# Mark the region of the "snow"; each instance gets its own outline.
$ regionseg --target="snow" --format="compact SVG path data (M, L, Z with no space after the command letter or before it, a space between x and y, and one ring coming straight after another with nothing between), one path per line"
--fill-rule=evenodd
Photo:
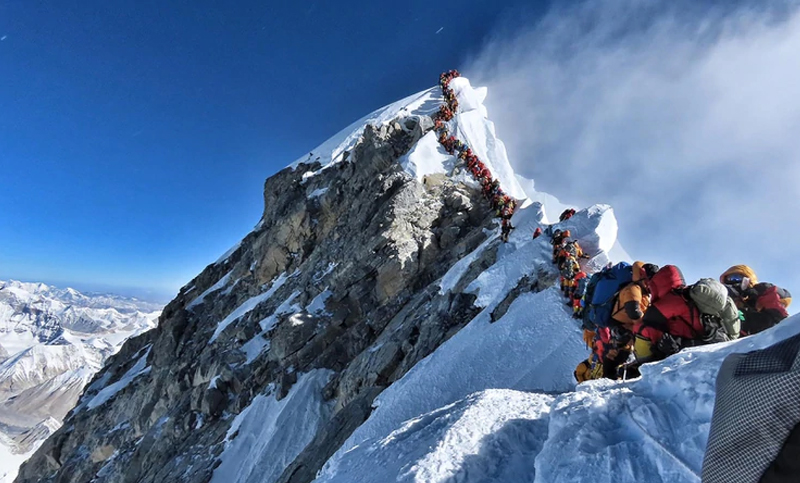
M3 433L0 433L0 483L12 483L16 478L20 466L34 453L37 448L35 448L26 453L18 454L13 452L10 448L14 447L15 443Z
M330 290L326 289L315 297L307 307L308 312L313 315L322 315L327 314L325 306L326 301L332 296L332 292Z
M387 436L404 422L458 401L476 392L491 388L549 392L567 391L573 387L572 372L586 351L577 325L564 305L560 294L555 288L538 293L524 293L512 303L504 317L493 324L489 323L489 310L485 310L429 356L414 366L405 376L385 390L376 400L377 408L366 422L357 429L328 463L320 481L328 481L327 476L333 477L332 469L348 456L349 450Z
M455 156L449 155L444 149L439 142L435 131L430 131L421 138L411 149L408 153L400 158L399 161L404 170L421 182L423 181L426 176L437 173L444 174L452 172L456 160Z
M320 197L326 193L329 189L330 188L326 187L324 188L320 188L316 189L310 193L309 193L307 197L309 200L314 199Z
M229 314L229 315L219 322L215 331L208 343L213 343L224 330L230 325L235 322L255 308L261 303L272 297L275 293L288 279L285 273L283 273L273 281L269 290L259 295L254 296L243 303Z
M96 394L92 399L85 403L87 408L91 410L105 403L129 385L132 381L138 377L149 373L151 369L148 365L146 368L147 358L152 347L147 347L146 351L126 373L116 382L105 387Z
M263 336L268 331L264 331L254 337L249 341L242 345L241 350L246 354L246 360L245 364L251 364L264 350L269 350L271 341Z
M407 421L385 437L354 448L336 468L335 475L321 480L332 483L366 482L431 482L480 481L515 482L530 481L534 471L534 458L547 437L547 417L553 397L545 395L523 393L507 390L488 390L467 397L452 404Z
M210 344L214 342L223 331L230 325L246 315L264 301L270 298L271 294L266 292L249 299L232 311L229 315L219 322L213 334L208 343Z
M318 161L322 166L317 172L306 173L305 178L315 175L327 167L339 162L343 159L344 153L352 149L360 139L366 125L380 126L391 121L400 116L431 115L437 111L443 100L438 86L413 95L377 110L358 120L335 135L313 150L307 155L300 158L289 166L294 170L302 163L310 164Z
M272 329L277 322L279 317L284 315L297 313L301 310L301 306L291 303L300 295L300 291L295 291L285 300L281 304L272 314L258 323L264 333Z
M800 316L794 316L769 331L730 343L710 345L687 350L660 362L643 366L641 378L627 381L594 380L557 395L489 387L520 385L509 381L516 368L497 365L491 369L500 381L485 380L485 388L461 398L455 397L464 389L462 380L476 377L442 373L441 351L455 355L447 343L403 378L383 393L372 416L325 465L316 483L362 482L470 482L507 481L605 483L653 481L698 482L714 404L716 375L726 355L764 348L800 332ZM560 309L554 300L541 300L526 305L557 313ZM442 404L433 409L421 410L430 404L418 404L427 392L437 393L431 398ZM460 367L463 372L483 371L484 359ZM473 337L473 355L480 356L487 348L478 337ZM526 354L508 355L509 351L493 353L501 360L523 358ZM547 378L549 361L532 380ZM547 357L557 363L564 355L558 350ZM561 321L546 321L553 329ZM454 372L458 366L452 365L446 368ZM404 398L403 391L414 391ZM508 322L503 318L494 325ZM415 406L405 410L403 404Z
M284 470L311 441L322 423L326 422L332 410L331 404L322 400L322 391L333 373L328 370L316 369L300 376L285 398L278 401L274 395L260 395L255 397L251 404L236 417L227 435L225 448L220 457L221 463L212 476L211 483L273 483Z
M197 297L185 307L187 310L191 310L195 307L200 304L204 301L205 297L214 292L221 289L227 285L230 280L232 274L231 270L213 285Z
M227 261L234 252L241 246L242 242L243 241L240 241L237 243L219 257L214 263L216 265Z

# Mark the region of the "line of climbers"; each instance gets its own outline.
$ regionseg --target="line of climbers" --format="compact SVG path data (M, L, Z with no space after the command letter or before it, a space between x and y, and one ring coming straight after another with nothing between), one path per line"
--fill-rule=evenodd
M735 265L720 275L719 280L704 278L688 286L680 270L675 265L659 266L644 262L610 264L590 277L581 269L580 260L588 257L568 230L555 229L551 226L544 232L550 236L553 247L553 263L559 268L561 289L573 309L573 316L582 320L584 341L591 350L591 356L576 367L575 376L579 382L603 377L613 379L639 376L638 367L642 364L663 359L687 347L732 340L768 329L787 317L791 298L789 291L766 282L759 283L755 272L747 265ZM565 221L575 214L574 208L561 213L560 221ZM533 236L534 240L543 233L538 227Z
M500 218L502 223L501 238L506 243L512 229L511 219L517 206L516 200L507 195L500 186L499 180L492 177L491 173L484 163L478 159L469 146L450 134L446 123L453 118L458 109L458 101L454 91L448 84L460 75L456 69L441 74L439 82L445 101L440 107L439 111L433 116L434 128L438 134L438 141L449 154L453 155L457 153L457 157L466 167L468 171L481 186L484 197L491 203L492 209L496 211L496 216Z
M791 298L789 291L766 282L759 283L753 270L745 265L736 265L725 271L718 279L704 278L688 286L680 269L674 265L658 266L637 261L633 265L623 262L605 268L591 277L585 287L580 315L584 329L584 341L592 350L590 357L579 364L575 371L575 377L579 382L603 377L613 379L639 376L638 367L642 364L663 359L688 347L732 340L768 329L787 317Z

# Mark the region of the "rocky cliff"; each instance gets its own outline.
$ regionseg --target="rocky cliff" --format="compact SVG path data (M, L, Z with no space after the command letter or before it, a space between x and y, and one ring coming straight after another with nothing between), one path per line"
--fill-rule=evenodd
M208 482L227 441L236 437L228 433L234 418L262 394L273 394L278 401L285 397L302 373L324 374L321 398L325 411L314 433L280 476L279 481L311 481L324 462L370 413L372 399L470 320L478 309L472 305L475 296L455 290L441 295L435 282L462 257L486 240L494 221L477 190L437 174L419 182L403 171L398 160L432 127L427 117L411 115L377 127L367 126L358 144L345 155L345 160L320 171L320 163L303 164L280 172L265 182L263 218L256 229L222 261L209 266L165 308L157 329L128 342L89 386L77 407L68 415L64 424L21 469L18 481ZM472 263L459 283L463 286L492 262L492 248Z
M531 230L547 220L541 204L527 200L482 105L485 89L473 89L465 78L450 83L461 105L448 130L465 140L522 207L514 218L520 225L507 246L500 242L498 221L466 169L439 146L430 115L438 110L443 98L433 89L394 103L355 123L265 183L263 217L254 230L235 247L191 281L163 311L158 328L128 341L95 378L61 427L20 470L19 482L310 482L376 409L379 395L472 321L482 324L501 319L518 297L550 287L556 277L544 238L531 243ZM600 265L616 240L616 223L609 207L596 207L572 217L570 228ZM563 386L571 359L564 356L564 365L552 370L550 390ZM554 339L547 350L573 354L581 344ZM449 399L433 384L420 383L415 390ZM470 367L457 367L448 376L456 378ZM578 329L569 322L560 324L567 333ZM519 383L532 378L508 372ZM492 366L504 359L492 356Z

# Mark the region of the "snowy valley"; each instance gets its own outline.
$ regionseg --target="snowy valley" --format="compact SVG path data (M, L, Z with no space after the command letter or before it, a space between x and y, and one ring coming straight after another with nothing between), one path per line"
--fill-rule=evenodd
M588 354L578 323L558 290L548 237L532 238L533 230L554 224L565 205L515 174L483 103L489 92L460 77L451 83L461 106L448 128L480 157L508 193L519 201L508 243L500 242L498 223L467 171L439 145L430 117L444 101L438 87L416 94L366 116L266 181L263 218L249 235L185 286L165 310L157 330L142 332L149 317L141 313L140 326L110 317L95 319L77 315L55 325L42 315L25 323L37 329L7 329L9 361L28 357L29 364L7 369L9 397L39 397L43 381L31 381L29 366L41 357L23 341L38 340L40 352L66 345L49 380L67 374L85 383L127 336L132 336L101 370L59 428L20 470L19 482L160 482L165 481L245 483L374 482L698 482L711 417L716 372L726 354L759 348L800 332L796 316L760 335L730 343L695 348L643 368L642 379L574 384L573 370ZM632 260L617 241L617 222L610 205L587 206L557 226L569 229L590 256L587 267L598 269L611 261ZM57 304L36 314L57 313Z
M126 339L155 327L161 309L160 305L107 294L84 294L70 288L60 289L43 284L12 281L0 282L0 481L13 481L19 466L53 432L60 427L62 419L74 406L85 386L102 367L105 359L119 350Z

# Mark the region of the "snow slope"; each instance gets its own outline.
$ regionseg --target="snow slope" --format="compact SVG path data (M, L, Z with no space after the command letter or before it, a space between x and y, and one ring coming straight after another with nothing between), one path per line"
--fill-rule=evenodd
M627 382L603 380L588 382L560 395L534 394L519 391L492 389L481 390L447 405L398 423L391 424L333 458L316 481L321 482L487 482L584 482L588 483L637 482L698 482L714 404L716 374L726 355L763 348L800 332L800 316L795 316L769 331L731 343L700 347L682 352L661 362L643 366L643 377Z
M315 370L301 376L286 397L278 401L274 395L260 395L242 412L237 416L228 434L228 441L221 457L221 464L215 471L210 483L227 483L231 482L256 483L275 481L283 471L297 456L313 438L319 428L320 423L326 419L331 410L330 404L322 401L321 392L333 372L324 370Z

